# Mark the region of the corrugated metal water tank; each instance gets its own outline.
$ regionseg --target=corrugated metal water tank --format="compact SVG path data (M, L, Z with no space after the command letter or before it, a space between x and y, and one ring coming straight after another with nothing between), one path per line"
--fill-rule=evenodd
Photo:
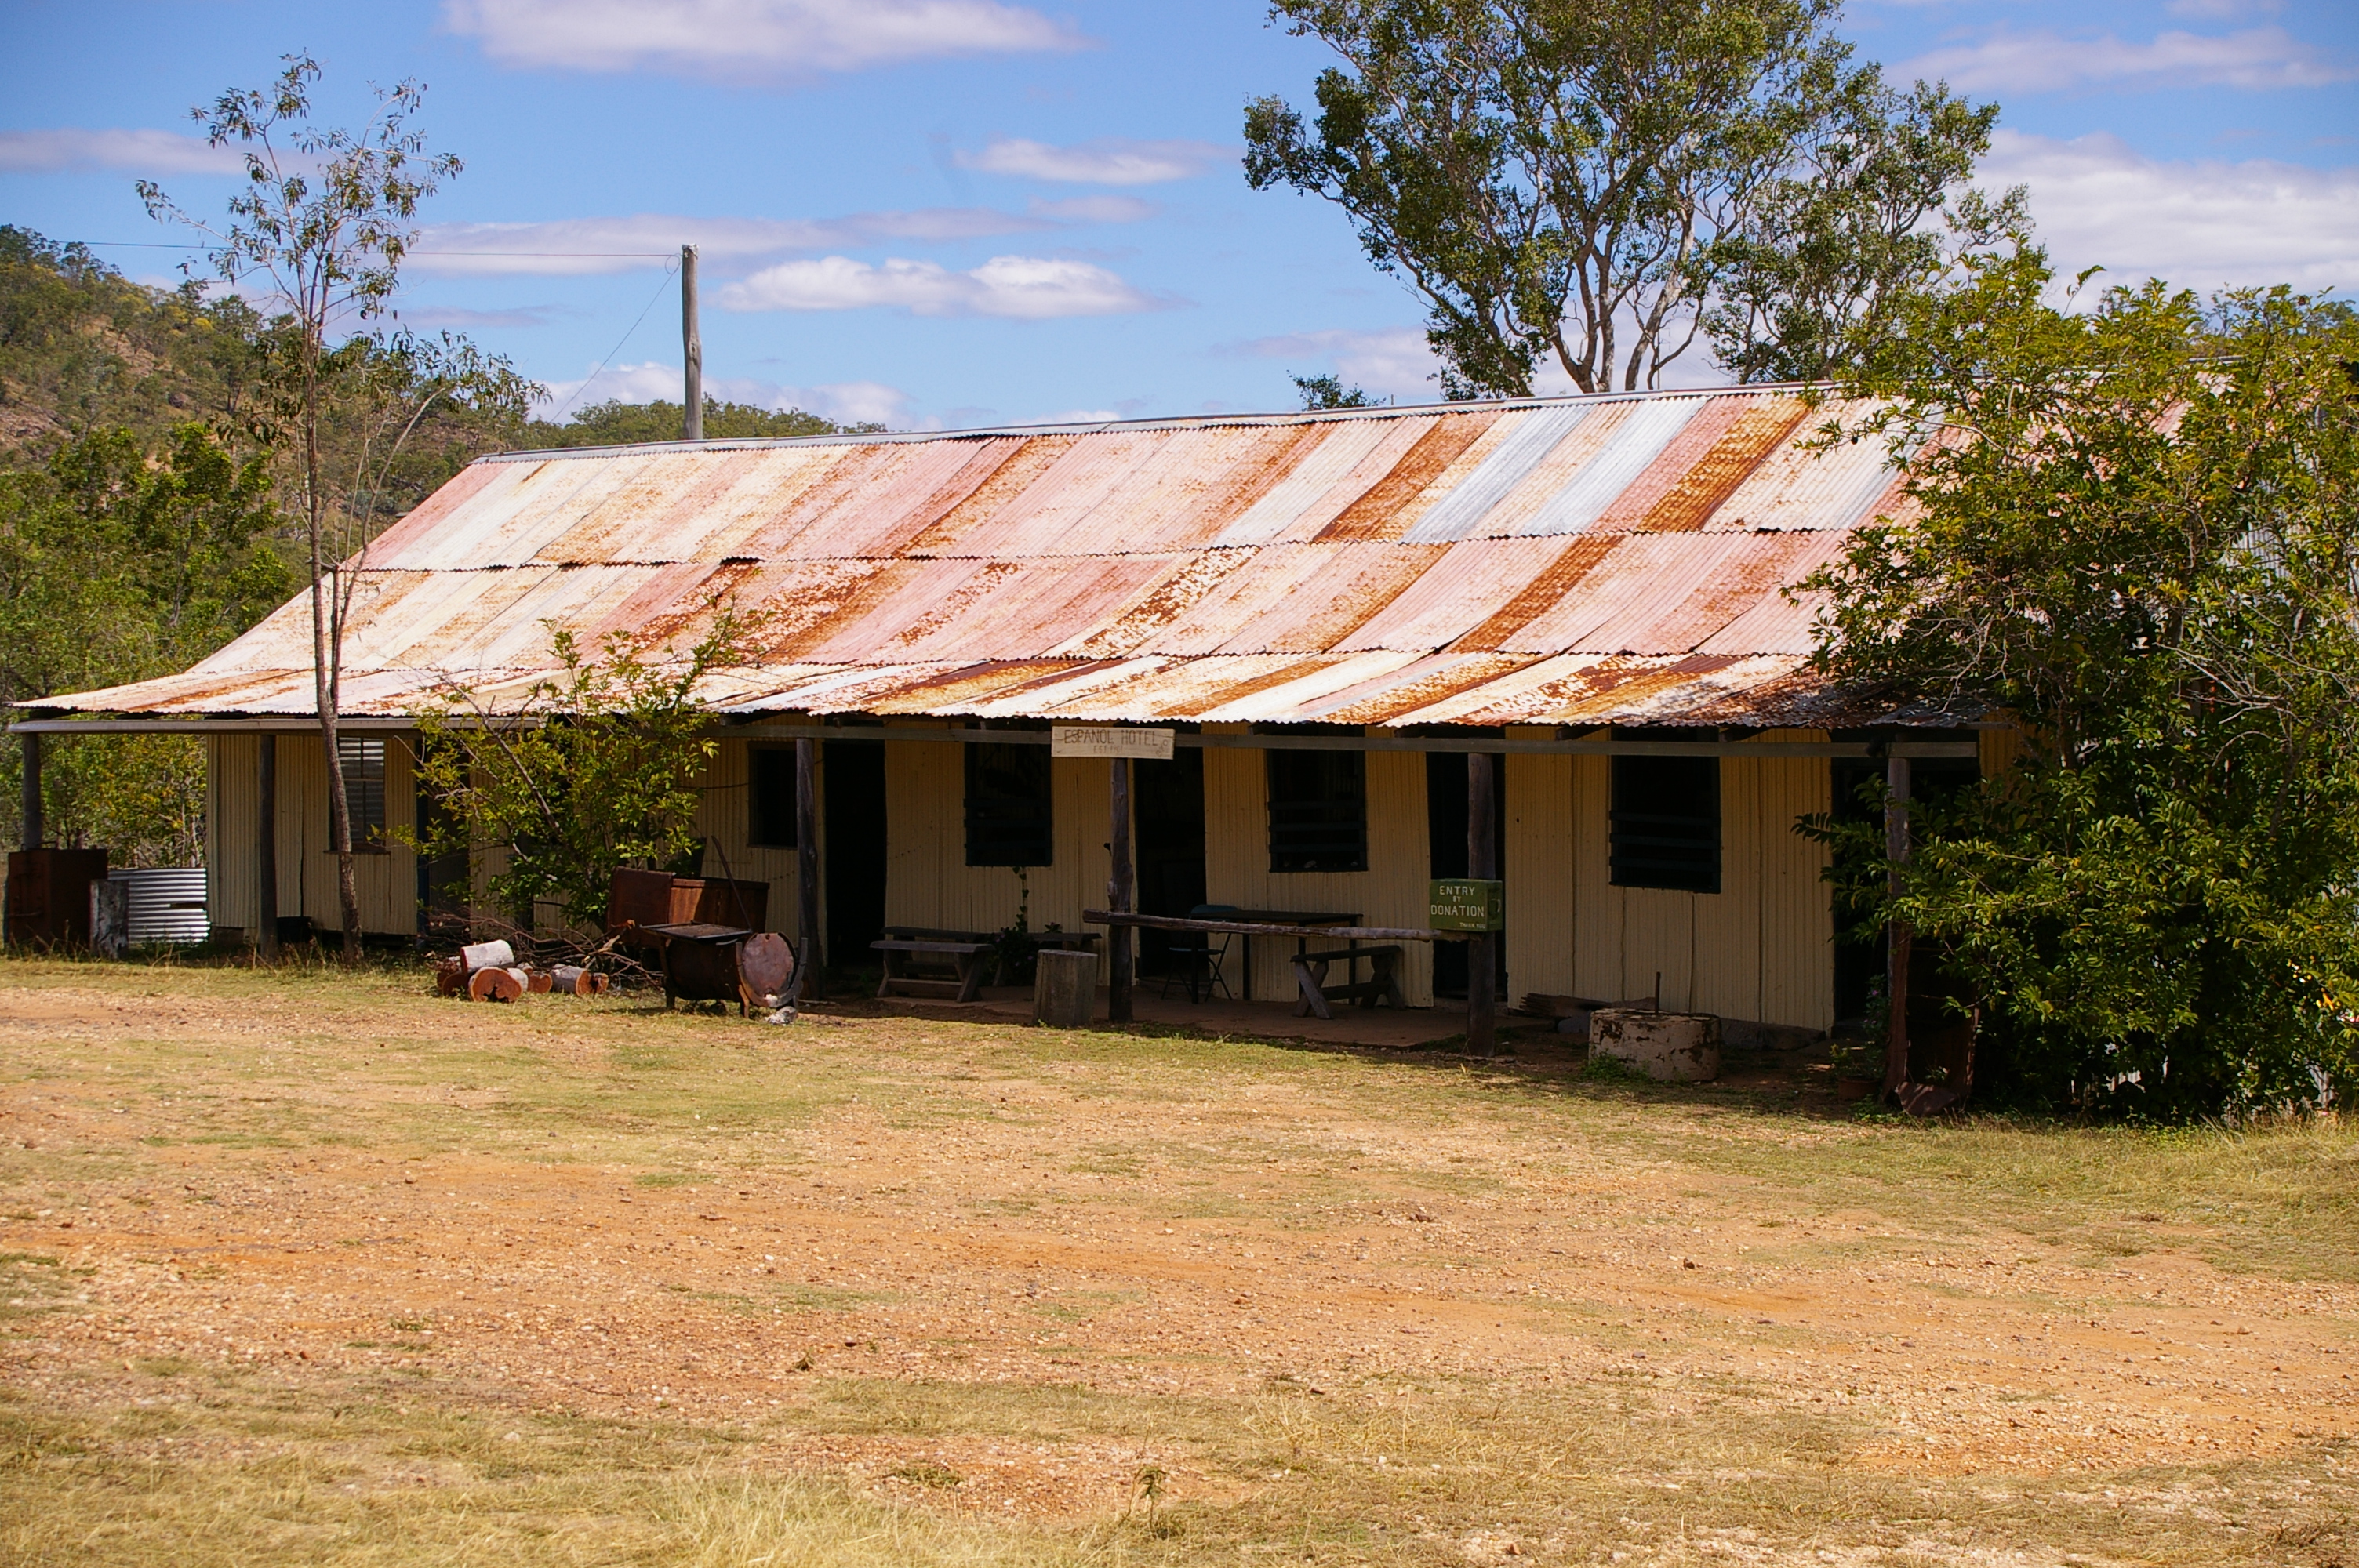
M134 946L204 942L209 933L204 867L111 871L109 881L128 883L128 941Z

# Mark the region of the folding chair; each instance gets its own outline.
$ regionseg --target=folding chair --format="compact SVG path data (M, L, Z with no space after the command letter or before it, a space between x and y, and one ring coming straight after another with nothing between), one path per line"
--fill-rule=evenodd
M1168 957L1162 993L1167 999L1175 978L1184 985L1191 1005L1211 998L1218 991L1235 999L1225 979L1223 970L1233 934L1171 932L1166 949ZM1218 920L1237 914L1235 906L1201 904L1190 910L1190 919Z

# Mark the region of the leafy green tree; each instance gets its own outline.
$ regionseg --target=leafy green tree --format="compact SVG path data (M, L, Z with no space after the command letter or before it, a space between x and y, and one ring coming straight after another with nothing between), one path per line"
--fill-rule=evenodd
M234 636L277 606L295 580L273 537L277 522L264 457L236 458L194 423L180 427L153 453L125 429L103 430L66 445L42 469L0 473L0 700L21 702L177 671ZM44 816L63 842L105 844L123 864L189 864L202 858L205 791L201 747L185 736L57 737L44 754ZM4 765L12 809L21 757L11 745Z
M173 291L134 284L80 247L0 227L0 698L22 701L176 672L209 654L275 608L295 589L302 540L277 501L294 468L270 375L288 358L291 319L268 319L236 294L209 300L196 283ZM364 538L423 498L476 455L517 445L530 387L461 339L366 332L340 343L324 361L321 470L337 479L349 533ZM202 857L204 795L201 747L185 737L52 737L44 765L45 819L64 841L105 844L123 864L186 864ZM21 760L14 740L0 742L0 818L13 819Z
M1307 377L1292 377L1305 410L1316 410L1375 406L1380 401L1356 385L1347 386L1335 374L1320 374Z
M1402 277L1423 299L1450 396L1528 395L1539 366L1551 358L1584 393L1647 386L1706 332L1731 366L1750 377L1819 375L1847 360L1895 297L1937 275L1941 242L1922 232L1987 146L1995 114L1925 83L1900 93L1832 34L1841 0L1277 0L1272 14L1343 57L1317 79L1314 119L1273 96L1246 110L1246 178L1256 189L1286 185L1341 205L1374 264Z
M270 87L229 92L192 113L212 146L241 149L247 180L228 203L228 222L219 228L192 218L150 180L138 183L151 216L197 228L216 242L208 261L223 282L264 281L280 312L267 332L258 427L292 458L290 484L303 521L312 614L316 710L326 756L337 757L342 639L353 594L374 528L391 514L380 503L384 481L432 403L514 404L520 418L523 384L506 366L447 339L437 345L413 337L334 339L342 324L380 315L397 287L400 265L415 238L418 207L462 168L455 156L431 153L412 123L425 89L412 80L378 92L378 112L358 131L315 125L310 98L321 68L307 55L291 55ZM329 769L330 819L346 958L359 957L362 927L349 804L341 769ZM349 471L337 462L332 439L340 387L359 390L355 458ZM394 395L397 388L424 397L415 407ZM383 373L388 361L403 373Z
M1831 592L1820 660L1839 679L1883 683L1951 711L2014 715L2029 740L2023 763L1940 811L1920 810L1897 900L1854 889L1935 945L1984 1008L2017 1091L2048 1101L2178 1119L2326 1102L2359 1088L2359 327L2347 306L2280 290L2229 292L2208 303L2156 284L2107 292L2092 310L2060 308L2045 254L2026 246L1968 263L1959 289L1919 298L1899 324L1885 371L1861 386L1891 400L1850 438L1881 437L1908 462L1913 515L1880 522L1812 586ZM1848 860L1881 881L1881 852L1861 843Z
M659 400L641 405L610 400L582 408L563 424L535 420L523 438L529 446L545 449L632 444L679 439L683 424L681 405ZM883 426L873 424L842 425L799 409L777 411L706 397L702 428L707 439L742 439L882 432Z
M57 568L86 574L94 557L114 563L152 621L155 662L173 670L195 662L243 632L283 601L295 584L288 564L271 544L278 521L266 453L234 457L201 424L180 425L153 458L128 430L103 430L65 446L50 461L57 498L71 513L72 534L55 557Z
M480 855L491 869L485 890L500 908L523 911L540 902L557 903L569 922L594 929L603 926L614 870L667 866L701 849L696 825L700 775L717 749L699 691L710 673L750 659L755 625L726 604L714 603L700 639L682 651L671 627L611 633L588 651L568 629L553 629L552 646L561 675L531 683L519 700L453 681L418 717L421 743L417 773L421 791L438 802L439 831L412 841L424 855Z

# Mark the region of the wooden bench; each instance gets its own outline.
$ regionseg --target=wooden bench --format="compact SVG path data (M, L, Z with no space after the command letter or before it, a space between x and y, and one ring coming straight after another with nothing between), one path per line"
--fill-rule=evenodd
M959 940L937 937L883 938L869 945L883 957L883 977L877 995L880 1000L894 994L947 996L962 1002L976 1000L982 988L985 956L994 952L995 943L980 940ZM949 964L955 971L956 979L914 975L908 971L911 963L925 960Z
M1297 953L1291 960L1299 992L1295 1016L1313 1015L1322 1020L1332 1020L1329 1002L1347 999L1364 1008L1386 1003L1398 1010L1406 1007L1405 997L1398 981L1399 946L1354 946L1346 949ZM1329 966L1338 961L1344 965L1345 983L1330 986L1325 982ZM1369 959L1371 977L1367 981L1352 980L1357 960Z

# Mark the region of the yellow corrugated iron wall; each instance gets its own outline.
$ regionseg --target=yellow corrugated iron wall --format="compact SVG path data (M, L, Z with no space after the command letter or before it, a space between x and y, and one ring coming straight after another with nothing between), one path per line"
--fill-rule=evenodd
M1667 973L1664 989L1686 1000L1664 1003L1744 1020L1759 1020L1763 957L1763 877L1767 858L1777 851L1782 827L1767 820L1762 760L1725 759L1721 765L1722 892L1716 895L1686 895L1694 923L1689 948L1685 988L1675 991Z
M1603 757L1508 756L1501 870L1508 886L1508 1001L1530 990L1618 998L1647 994L1661 971L1664 1006L1818 1029L1832 1023L1832 920L1820 847L1791 831L1797 817L1829 808L1829 769L1824 758L1729 759L1723 768L1723 892L1713 895L1612 887L1606 861L1611 762ZM1361 873L1271 873L1268 869L1264 753L1218 747L1205 751L1207 897L1243 907L1353 910L1372 925L1424 925L1428 850L1424 756L1373 752L1367 758L1371 871ZM1012 870L965 866L962 750L955 744L900 743L886 749L889 923L990 932L1015 919L1018 884ZM1108 764L1061 758L1052 762L1057 863L1029 871L1032 925L1079 927L1081 911L1103 899L1108 871ZM796 854L746 844L746 742L724 741L707 775L699 827L720 843L736 874L769 881L771 926L794 934ZM213 742L226 753L247 747L245 761L217 769L218 811L251 810L252 741L236 736ZM1261 943L1253 989L1263 1000L1292 997L1287 943ZM1415 1005L1432 1004L1430 949L1410 944L1405 984ZM282 741L282 866L297 851L287 759L296 747ZM324 776L312 841L324 842ZM1820 732L1788 731L1764 739L1824 740ZM246 779L243 808L230 799L237 778Z
M1525 993L1576 994L1576 863L1573 805L1573 757L1511 754L1503 759L1506 770L1506 820L1502 826L1500 870L1508 890L1506 945L1509 992L1502 1000L1517 1005ZM1552 734L1554 730L1509 728L1509 737Z
M710 840L702 869L710 875L730 874L740 880L767 882L766 928L799 941L798 851L791 848L756 847L750 844L749 741L723 738L701 779L697 829ZM824 747L821 748L821 844L824 848Z
M965 862L963 745L920 742L886 745L886 757L888 870L886 904L887 924L990 932L1013 924L1026 883L1030 888L1027 918L1035 931L1055 923L1069 931L1083 929L1082 909L1102 905L1110 874L1111 764L1100 760L1062 758L1050 762L1054 863L1027 869L1022 884L1011 867L969 867Z
M335 856L330 851L328 779L322 744L317 734L282 733L277 738L277 855L280 916L308 916L327 931L341 926ZM256 921L259 737L245 734L208 737L208 895L212 925L251 932ZM412 934L416 929L416 869L414 853L397 841L386 852L359 854L355 869L364 931L374 934ZM387 735L386 806L388 832L413 827L412 737Z
M1366 758L1369 871L1356 873L1273 873L1268 869L1266 760L1258 750L1208 748L1205 752L1207 901L1250 908L1357 913L1364 925L1421 928L1427 922L1428 837L1424 756L1408 752L1370 752ZM1257 941L1253 991L1258 1000L1290 999L1297 993L1290 967L1291 941ZM1432 1004L1430 947L1422 942L1405 944L1404 989L1412 1006ZM1241 991L1241 943L1234 944L1228 983ZM1245 729L1207 725L1207 730Z
M251 933L256 918L254 836L258 824L256 740L251 735L205 736L207 764L207 914L212 926Z
M1660 986L1662 1007L1823 1030L1832 1024L1832 921L1821 847L1792 831L1798 817L1829 809L1830 764L1821 758L1728 759L1723 767L1723 890L1718 895L1612 886L1608 859L1611 760L1603 757L1570 758L1571 905L1570 916L1550 910L1551 895L1509 884L1510 950L1538 968L1515 970L1518 990L1560 989L1529 979L1539 973L1570 974L1564 991L1611 1000L1646 996ZM1519 773L1538 783L1541 769L1510 769L1510 816L1517 816L1515 781ZM1772 731L1764 740L1825 740L1822 731ZM1552 945L1570 939L1570 965ZM1538 926L1519 935L1513 929L1519 919Z
M1750 765L1759 770L1765 837L1761 880L1761 1021L1821 1029L1832 1028L1834 1017L1832 892L1823 878L1829 860L1825 848L1792 830L1799 819L1832 810L1832 772L1829 761L1813 758L1765 759ZM1771 732L1767 739L1823 740L1823 731Z
M2012 769L2026 751L2026 737L2020 729L2010 726L2006 728L1984 730L1977 734L1979 771L1984 778L1991 778Z

